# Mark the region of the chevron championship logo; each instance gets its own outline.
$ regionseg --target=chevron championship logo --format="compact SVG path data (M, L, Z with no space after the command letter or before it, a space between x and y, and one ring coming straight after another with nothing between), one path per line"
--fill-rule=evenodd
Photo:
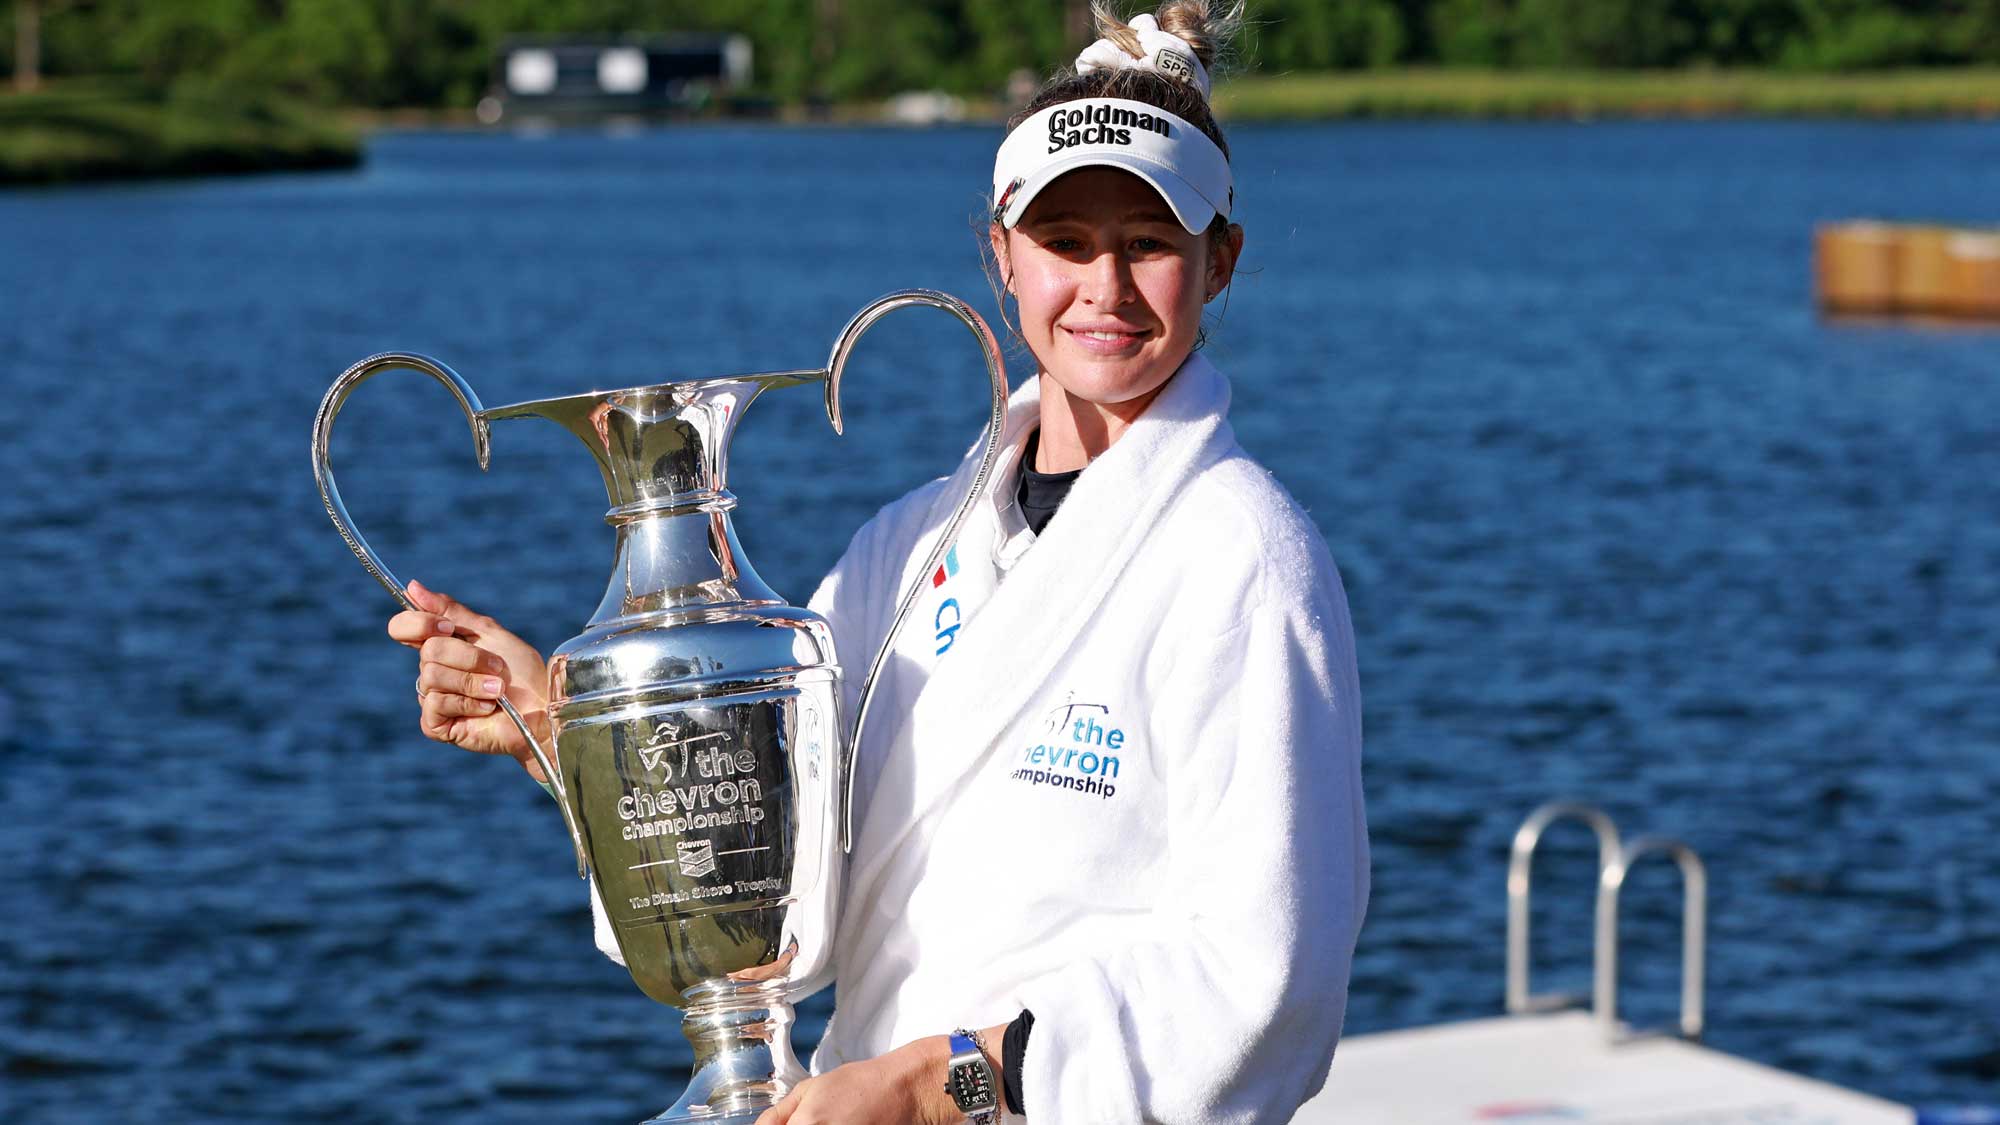
M943 655L955 642L957 633L964 621L964 611L957 599L953 597L946 597L938 606L934 616L934 639L937 645L936 655ZM955 543L947 551L944 561L931 575L931 583L934 589L941 587L959 571Z
M948 550L943 563L936 569L931 577L931 583L934 588L941 587L951 577L955 576L959 570L959 566L956 556L956 547L954 543Z

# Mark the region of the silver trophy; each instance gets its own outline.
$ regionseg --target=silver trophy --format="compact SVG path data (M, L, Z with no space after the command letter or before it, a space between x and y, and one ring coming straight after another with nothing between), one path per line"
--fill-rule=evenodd
M684 1095L655 1122L749 1123L805 1076L789 1042L794 996L827 967L837 914L844 854L851 841L853 750L841 712L840 669L825 621L778 598L745 559L730 519L737 500L726 488L728 440L750 402L771 388L823 381L828 419L841 432L840 384L850 350L879 317L907 305L930 305L953 313L976 334L991 378L991 416L979 472L919 576L936 569L996 462L1007 390L1000 350L985 322L964 302L931 290L892 292L865 308L841 331L824 368L682 381L483 409L467 382L440 362L412 353L384 353L359 362L335 380L317 411L312 443L315 474L328 514L365 568L405 607L415 608L398 580L362 538L345 511L328 464L332 423L352 390L378 372L404 367L430 375L453 392L470 423L480 467L488 465L490 421L524 416L551 419L581 439L596 459L612 505L605 518L616 530L616 558L607 592L583 631L552 654L548 687L554 750L540 744L511 702L500 701L552 782L580 867L594 879L630 971L647 996L682 1010L696 1066ZM857 740L888 645L886 637L863 681L854 729ZM888 635L892 638L922 589L921 579L905 594Z

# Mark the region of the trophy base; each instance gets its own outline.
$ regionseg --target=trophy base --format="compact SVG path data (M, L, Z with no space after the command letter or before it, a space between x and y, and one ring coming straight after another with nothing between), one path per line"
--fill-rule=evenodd
M702 1125L753 1125L767 1107L752 1108L740 1111L698 1115L691 1115L684 1112L678 1103L661 1114L645 1120L641 1125L681 1125L685 1123L698 1122Z
M748 1125L807 1076L792 1050L789 1033L795 1016L783 985L769 982L743 982L716 977L687 990L682 1029L695 1050L695 1071L679 1101L643 1125Z

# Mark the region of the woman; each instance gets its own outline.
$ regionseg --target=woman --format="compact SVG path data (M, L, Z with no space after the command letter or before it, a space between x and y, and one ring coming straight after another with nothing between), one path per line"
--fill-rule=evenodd
M1017 116L996 160L990 252L1038 371L1011 399L1000 469L936 575L916 576L978 461L891 504L863 527L812 600L850 661L876 650L902 592L919 579L932 585L897 637L857 766L857 833L834 953L839 1000L808 1079L760 1119L760 1125L991 1120L946 1090L991 1079L1008 1111L1047 1123L1283 1121L1323 1083L1341 1025L1349 965L1368 886L1359 772L1359 700L1348 615L1337 573L1311 520L1236 444L1226 419L1228 381L1197 353L1202 308L1228 285L1240 250L1225 143L1206 102L1218 25L1203 2L1178 0L1127 25L1098 14L1105 35ZM494 623L412 583L421 612L397 614L390 635L422 650L423 731L432 738L530 760L492 703L505 690L525 715L543 713L541 658ZM454 622L476 629L482 648L451 637Z

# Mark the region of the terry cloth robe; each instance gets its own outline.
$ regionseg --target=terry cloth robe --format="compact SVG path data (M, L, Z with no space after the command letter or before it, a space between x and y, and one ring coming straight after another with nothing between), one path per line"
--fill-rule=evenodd
M1039 538L1013 508L1021 446L1039 418L1037 379L1013 394L1004 432L1008 453L942 567L916 574L975 472L977 444L954 475L893 502L860 531L810 603L830 621L852 694L908 585L926 584L883 670L857 764L857 829L834 954L836 1011L813 1063L817 1072L952 1029L1003 1024L1027 1008L1037 1017L1022 1066L1027 1118L1045 1125L1116 1125L1129 1122L1283 1122L1324 1083L1341 1026L1351 960L1369 884L1360 774L1360 704L1349 615L1337 571L1315 526L1282 488L1238 447L1227 421L1228 381L1201 356L1192 356L1120 440L1088 466Z

